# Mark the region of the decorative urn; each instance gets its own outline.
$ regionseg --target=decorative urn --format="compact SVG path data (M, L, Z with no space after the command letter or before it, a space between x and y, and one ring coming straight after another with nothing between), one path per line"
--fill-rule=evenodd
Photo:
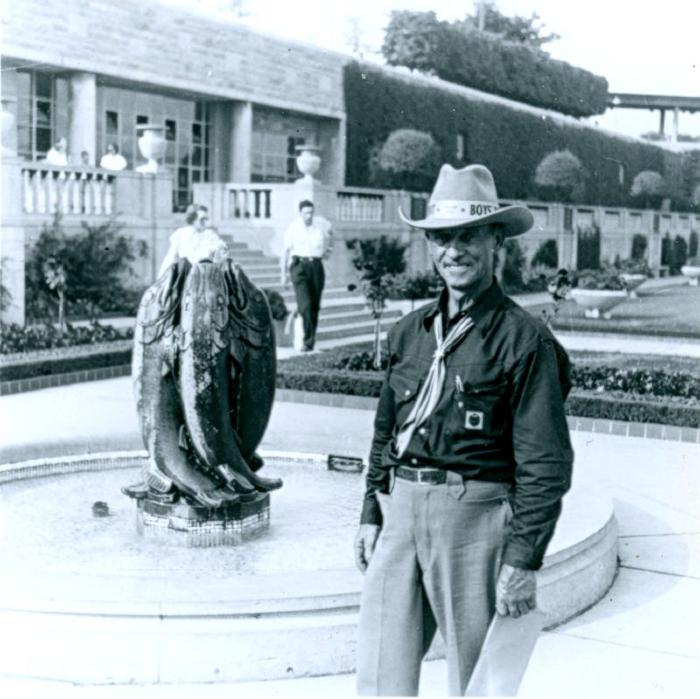
M297 154L296 163L299 170L303 174L303 179L312 180L314 175L318 172L321 164L321 160L320 156L321 148L312 144L303 144L296 147Z
M681 273L688 279L691 286L698 286L698 281L700 278L700 259L694 258L693 260L689 260L686 264L681 267Z
M166 147L166 142L164 134L165 127L161 125L148 123L137 126L137 131L141 134L138 139L138 144L140 152L147 162L135 169L143 173L157 173L159 170L158 160L164 156Z

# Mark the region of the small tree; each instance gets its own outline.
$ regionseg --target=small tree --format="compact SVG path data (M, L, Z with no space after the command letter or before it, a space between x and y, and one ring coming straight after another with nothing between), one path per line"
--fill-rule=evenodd
M681 267L685 265L688 257L688 244L682 236L678 235L673 240L671 255L671 260L669 266L669 270L672 275L676 275L680 273Z
M691 231L689 236L688 247L688 258L693 258L697 257L698 253L698 245L699 239L697 231Z
M644 260L648 244L647 237L637 232L633 237L632 242L631 255L631 259L637 261Z
M581 201L585 193L585 185L588 174L578 157L568 150L554 151L546 155L536 168L535 177L535 184L547 191L548 190L553 193L557 200L567 202Z
M393 186L411 190L424 191L430 188L436 177L441 164L441 151L431 134L410 129L400 129L391 133L379 152L377 162L380 168L391 175Z
M630 193L633 198L642 200L644 208L654 207L658 207L666 193L666 187L664 179L660 173L649 170L638 173L635 177L631 186Z
M65 325L65 297L67 285L67 276L64 267L59 261L52 257L50 257L43 263L42 267L45 281L48 287L58 298L58 321L59 329L63 332Z
M376 369L381 368L381 319L386 300L393 289L395 277L404 272L406 267L405 254L407 247L398 240L383 235L375 239L360 240L356 239L346 241L347 248L352 252L352 264L360 274L360 287L364 294L375 321L374 346L374 365Z
M95 320L100 312L115 310L132 312L134 291L125 287L123 277L131 272L130 264L136 257L145 255L147 249L144 243L136 244L131 238L120 233L122 225L113 219L95 226L82 222L82 232L69 236L64 232L60 216L56 214L50 226L45 224L37 241L29 253L25 270L27 309L29 317L51 319L58 300L58 315L87 308L91 319Z
M531 266L541 265L550 268L556 269L558 266L558 250L557 241L554 239L549 239L541 243L531 261Z

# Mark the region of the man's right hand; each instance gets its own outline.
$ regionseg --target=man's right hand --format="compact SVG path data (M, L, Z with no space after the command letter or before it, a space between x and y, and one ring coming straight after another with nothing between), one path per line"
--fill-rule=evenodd
M354 545L356 565L361 573L365 573L372 557L381 528L379 525L371 524L361 524L356 535Z

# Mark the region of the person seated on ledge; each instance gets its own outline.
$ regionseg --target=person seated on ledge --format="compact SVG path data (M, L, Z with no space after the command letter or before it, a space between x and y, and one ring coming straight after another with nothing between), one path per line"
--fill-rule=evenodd
M171 235L169 248L159 270L159 277L173 264L182 259L186 259L192 264L207 259L218 261L226 258L228 251L227 245L213 228L208 225L208 208L202 205L192 204L187 208L185 220L187 225L179 228Z
M56 141L46 154L45 160L46 164L64 166L68 166L67 149L67 139L63 137Z
M107 152L102 157L100 161L100 167L112 171L121 171L127 168L127 161L119 152L118 146L114 143L109 143L107 146Z

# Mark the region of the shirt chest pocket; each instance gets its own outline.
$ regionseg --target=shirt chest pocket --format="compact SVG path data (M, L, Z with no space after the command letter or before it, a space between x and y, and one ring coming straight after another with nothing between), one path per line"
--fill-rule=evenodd
M507 381L502 381L488 383L476 384L466 384L462 387L454 387L452 413L453 428L467 435L496 437L502 435L507 431L508 422Z
M401 425L407 418L415 402L420 386L420 382L415 378L410 377L399 372L391 372L389 379L389 384L393 392L396 418L397 424Z

